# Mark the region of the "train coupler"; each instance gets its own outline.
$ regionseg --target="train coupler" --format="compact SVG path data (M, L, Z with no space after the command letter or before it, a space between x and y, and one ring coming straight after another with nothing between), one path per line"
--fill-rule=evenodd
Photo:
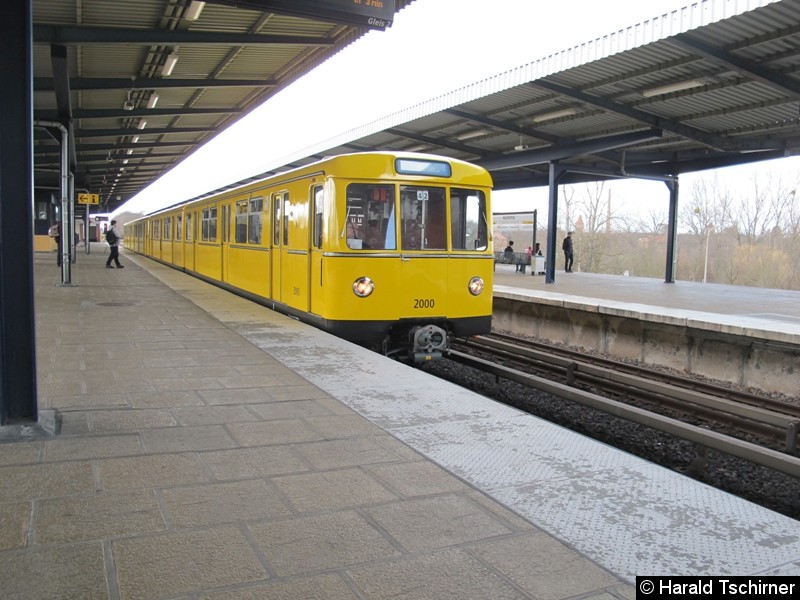
M449 349L449 340L447 332L443 329L434 325L425 325L411 330L410 335L412 339L411 355L416 363L420 363L438 359Z

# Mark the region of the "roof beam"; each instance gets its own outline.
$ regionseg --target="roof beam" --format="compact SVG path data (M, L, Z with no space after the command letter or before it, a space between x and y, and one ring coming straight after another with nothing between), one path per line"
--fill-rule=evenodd
M581 101L630 118L655 128L666 130L707 145L711 147L726 150L735 150L731 141L690 126L682 124L671 119L662 118L647 112L610 100L591 95L559 84L544 80L536 80L531 84Z
M56 97L57 115L55 119L64 125L68 132L68 161L70 169L74 172L77 162L77 158L72 127L72 115L68 60L66 46L52 45L50 49L53 89Z
M508 121L502 121L489 117L477 115L456 109L445 109L443 112L450 114L459 118L504 131L536 138L552 143L559 143L565 141L564 139L538 130L517 125Z
M91 144L78 144L76 149L80 152L96 152L111 151L133 149L178 147L187 146L193 147L204 142L201 141L192 140L193 141L171 142L152 142L142 141L135 143L131 142L127 143ZM40 146L35 148L34 154L38 156L43 156L49 154L54 154L59 152L59 146Z
M122 89L155 89L178 88L199 88L262 87L274 87L278 85L277 80L261 79L217 79L195 78L188 79L170 78L72 78L69 82L70 88L74 91ZM33 83L34 92L54 91L55 85L53 79L46 77L35 77Z
M103 44L170 45L195 44L217 44L229 46L270 45L294 45L320 47L331 47L336 43L331 39L307 36L271 35L260 34L150 29L134 29L76 26L62 26L33 24L33 43L70 45Z
M73 113L73 119L116 118L131 118L157 116L184 116L240 114L242 109L234 108L193 108L189 109L180 107L151 109L145 108L126 110L122 108L102 109L76 109ZM57 117L51 110L35 111L34 118L44 120L53 119Z
M472 155L479 156L484 155L481 151L471 146L464 144L451 142L448 138L435 138L402 130L397 128L387 128L384 132L415 141L420 143L452 149Z
M735 71L744 73L756 80L783 93L787 93L796 98L800 98L800 84L797 80L779 73L748 60L736 56L722 49L714 47L706 43L693 38L685 34L678 34L666 40L668 43L717 63L725 66Z
M594 139L533 150L517 152L500 157L477 162L489 171L512 169L564 159L582 155L594 154L643 142L652 139L657 139L662 136L662 132L659 128Z
M149 127L145 129L131 128L123 128L115 129L113 128L101 129L84 128L75 130L75 138L110 137L144 135L173 135L203 133L215 133L218 129L211 127Z

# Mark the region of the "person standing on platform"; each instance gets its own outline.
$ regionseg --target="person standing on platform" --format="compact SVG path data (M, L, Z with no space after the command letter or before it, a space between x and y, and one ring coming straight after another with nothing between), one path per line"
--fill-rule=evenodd
M504 259L507 264L512 264L514 257L513 241L509 240L509 244L507 246L504 250Z
M121 265L119 259L119 242L123 239L122 236L116 227L116 220L111 220L110 227L106 232L105 237L110 249L109 257L106 263L106 268L113 268L111 264L113 260L116 264L116 268L124 268L124 265Z
M562 247L565 257L565 271L568 273L572 273L573 260L574 256L573 249L572 231L569 231L566 237L563 242Z
M57 265L60 266L62 265L61 233L61 221L57 222L49 228L48 235L53 239L57 246Z

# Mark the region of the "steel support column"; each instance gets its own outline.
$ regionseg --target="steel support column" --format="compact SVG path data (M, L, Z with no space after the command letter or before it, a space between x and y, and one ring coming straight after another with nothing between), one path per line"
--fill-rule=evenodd
M549 162L549 202L548 225L547 251L546 256L545 283L550 284L555 282L555 267L557 260L557 231L558 182L565 170L558 164L558 160Z
M38 421L35 351L35 324L33 298L33 245L32 88L32 0L7 0L3 5L3 34L0 38L0 80L4 84L0 88L0 425Z
M668 215L668 224L665 275L665 283L675 283L676 246L677 234L677 222L679 187L679 181L677 176L671 181L664 181L670 192Z

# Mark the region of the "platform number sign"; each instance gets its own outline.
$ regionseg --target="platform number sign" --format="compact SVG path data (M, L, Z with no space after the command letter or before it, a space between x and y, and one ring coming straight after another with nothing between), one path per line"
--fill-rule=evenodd
M78 204L89 205L99 205L99 194L94 194L82 193L78 195Z

